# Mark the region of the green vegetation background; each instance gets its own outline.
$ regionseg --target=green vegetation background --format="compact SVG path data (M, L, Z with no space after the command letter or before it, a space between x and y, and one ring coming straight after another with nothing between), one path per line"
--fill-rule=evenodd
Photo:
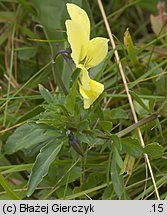
M166 124L167 108L166 104L167 82L166 72L167 62L167 28L165 22L158 35L152 25L159 26L155 21L151 25L150 14L157 15L157 0L132 0L102 1L113 33L126 75L138 118L145 121L141 128L146 147L141 148L131 111L110 43L108 57L99 65L91 70L91 77L105 84L105 92L88 111L83 109L83 102L76 90L76 79L78 71L74 71L73 63L60 55L56 60L56 66L52 61L57 51L69 47L67 40L64 23L68 16L65 3L70 2L77 4L87 12L91 20L91 37L98 36L108 37L97 1L81 0L70 1L48 0L0 0L0 6L0 130L0 199L118 199L156 199L154 188L147 165L144 159L144 153L148 154L158 190L161 199L167 199L167 162L166 151L167 147ZM69 144L69 140L66 134L68 129L72 130L85 154L82 158ZM57 76L58 72L68 92L67 97L63 93ZM120 136L120 131L132 125L128 133ZM125 32L128 27L130 35L125 38Z

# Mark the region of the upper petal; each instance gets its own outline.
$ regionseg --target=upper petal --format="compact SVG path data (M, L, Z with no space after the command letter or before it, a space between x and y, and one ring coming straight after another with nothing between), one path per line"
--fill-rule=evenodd
M105 57L106 57L108 50L108 42L109 40L105 38L99 37L97 37L89 41L89 45L88 49L85 63L85 67L88 69L97 65L101 62L102 62Z
M82 26L83 30L84 30L86 35L87 35L87 39L89 40L90 34L90 23L89 18L86 12L78 6L74 4L68 3L67 4L67 9L71 19L72 20L76 22L81 26Z
M68 40L70 44L72 51L72 52L71 56L76 65L76 68L80 61L82 61L84 57L85 59L86 52L86 48L84 44L85 44L84 37L84 33L81 27L76 22L71 20L67 20L65 23L67 31Z
M88 17L85 11L76 5L68 3L67 4L67 9L69 14L71 18L71 21L69 20L66 21L66 26L67 30L68 40L71 46L72 51L72 55L71 55L76 65L77 66L86 56L87 50L88 50L90 34L90 22Z

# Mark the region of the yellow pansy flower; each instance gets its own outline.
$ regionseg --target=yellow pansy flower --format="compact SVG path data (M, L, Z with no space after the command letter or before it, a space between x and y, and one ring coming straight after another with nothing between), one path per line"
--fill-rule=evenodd
M67 3L67 9L71 19L66 21L66 25L68 40L70 44L72 51L71 56L77 68L81 68L81 72L79 77L80 81L80 92L84 100L84 107L85 109L89 108L91 104L95 101L104 90L104 85L91 79L88 74L88 69L97 65L106 57L108 50L108 39L101 37L97 37L90 40L90 22L87 13L81 8L74 4Z

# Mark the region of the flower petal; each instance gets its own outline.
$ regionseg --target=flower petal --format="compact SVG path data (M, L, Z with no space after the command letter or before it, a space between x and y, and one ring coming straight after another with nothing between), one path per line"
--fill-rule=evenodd
M87 50L89 45L90 31L90 22L86 12L82 9L76 5L68 3L67 4L67 9L70 16L71 17L71 21L69 20L66 21L66 26L67 30L68 40L71 46L72 51L72 55L71 55L76 65L77 66L86 56Z
M84 53L84 42L82 28L76 22L71 20L68 20L65 22L67 31L68 39L69 42L72 50L72 52L71 56L76 65L77 66L85 54Z
M84 29L88 36L90 35L90 23L89 18L86 12L78 6L74 4L67 3L67 9L71 19L72 20L76 22ZM89 40L89 37L88 38Z
M90 78L88 74L88 71L83 67L82 66L81 71L79 77L80 82L83 88L83 89L88 90L90 90Z
M106 57L108 50L108 42L109 40L105 38L99 37L97 37L89 41L89 45L87 53L86 60L84 66L88 69L97 65L101 62L102 62L105 57Z
M89 80L90 90L86 90L82 84L83 83L79 84L79 86L80 94L82 95L84 102L84 108L87 109L88 109L104 90L104 85L96 81L89 78Z

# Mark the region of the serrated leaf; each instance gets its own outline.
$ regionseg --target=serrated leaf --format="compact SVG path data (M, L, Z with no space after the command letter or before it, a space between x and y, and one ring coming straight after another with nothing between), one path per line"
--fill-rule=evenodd
M38 86L39 86L39 90L41 95L48 104L52 102L53 102L53 97L49 91L47 90L49 89L44 88L44 85L43 87L40 83Z
M32 169L28 183L28 187L27 196L30 196L34 191L38 184L42 181L43 177L47 175L50 164L54 161L55 157L57 156L60 151L64 141L61 142L61 144L59 139L53 139L45 145L41 150L37 157Z
M160 144L155 142L156 143L151 143L145 146L144 151L147 155L148 154L151 159L155 159L159 158L163 155L164 151L164 149Z

